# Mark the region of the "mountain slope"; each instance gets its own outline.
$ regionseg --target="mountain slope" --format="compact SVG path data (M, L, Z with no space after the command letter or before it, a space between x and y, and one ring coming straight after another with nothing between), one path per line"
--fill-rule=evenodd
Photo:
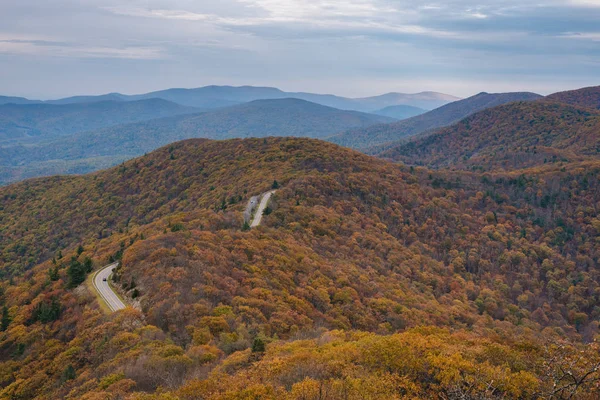
M600 257L597 200L600 190L598 161L515 174L490 174L488 180L472 173L450 173L407 168L313 139L270 138L225 141L193 140L176 143L106 171L84 176L36 179L0 188L0 254L2 325L0 336L0 398L107 398L249 398L288 399L316 398L326 389L329 398L435 398L451 392L482 398L543 398L558 385L552 378L575 360L577 377L598 363L597 347L578 344L581 339L591 340L598 332L600 278L594 261ZM123 264L115 276L115 290L140 306L105 316L77 273L88 260L97 268L117 258ZM279 186L260 228L244 231L243 214L248 199L275 186ZM577 393L598 397L597 385L584 381Z
M184 139L199 137L215 139L224 139L240 137L291 136L321 138L352 127L362 127L393 120L386 117L351 111L343 111L295 99L284 99L280 100L261 100L210 112L172 117L107 128L96 131L79 133L65 138L37 145L0 147L0 165L5 167L4 171L0 170L0 181L5 183L16 177L32 177L54 171L60 166L64 166L63 174L72 171L88 172L106 166L107 156L118 162L124 159L140 155L172 142ZM65 163L53 163L54 168L49 168L47 163L53 160L69 161ZM84 159L89 159L86 167Z
M575 90L556 93L546 97L547 100L553 102L558 102L568 104L579 107L585 107L589 108L600 109L600 85L595 87L591 87Z
M395 106L391 106L372 112L375 114L389 117L401 120L409 118L426 113L428 110L416 107L403 105L397 105Z
M102 102L61 105L35 104L20 105L10 104L0 106L0 140L15 140L33 138L41 139L67 135L82 131L96 129L119 124L194 112L199 110L157 99L140 101L123 103L117 102Z
M406 137L416 135L423 132L450 125L480 110L515 101L529 101L541 98L541 96L533 93L507 93L495 94L481 93L470 98L454 102L421 115L391 124L374 126L363 129L352 130L327 138L332 142L344 146L363 150L369 147L391 143Z
M600 113L563 104L544 102L514 103L482 111L452 126L423 137L416 138L380 154L382 157L411 164L424 165L434 168L442 168L479 169L487 171L533 167L552 162L566 162L600 157Z

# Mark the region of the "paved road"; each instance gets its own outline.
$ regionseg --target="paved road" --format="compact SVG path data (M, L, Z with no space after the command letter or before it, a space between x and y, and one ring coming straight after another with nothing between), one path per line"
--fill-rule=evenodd
M254 215L254 218L250 226L252 228L259 226L261 222L265 208L266 208L271 197L276 191L277 190L272 190L272 191L265 193L262 197L259 205Z
M255 209L258 204L259 200L259 196L253 196L249 201L246 209L244 213L244 221L248 223L251 223L251 219L253 210Z
M108 281L113 270L118 266L118 262L111 264L106 266L97 272L93 278L93 284L98 293L103 299L107 304L112 312L117 311L126 308L126 306L115 293L109 285Z

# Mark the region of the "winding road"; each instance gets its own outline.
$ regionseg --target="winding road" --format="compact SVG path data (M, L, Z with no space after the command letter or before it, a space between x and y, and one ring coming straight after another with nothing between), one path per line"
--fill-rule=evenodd
M126 306L116 294L109 285L109 279L114 269L118 266L118 262L105 266L94 275L93 280L93 286L108 306L112 312L126 308Z
M272 190L263 194L259 205L254 215L254 218L251 223L250 226L252 228L259 226L262 220L263 215L265 208L266 208L271 197L276 191L277 190Z
M93 285L98 294L108 306L112 312L118 311L126 308L126 306L109 285L109 279L114 269L118 266L118 262L115 262L104 267L95 273L93 277ZM270 199L277 190L272 190L260 196L260 202L257 207L250 225L251 228L258 227L261 223L264 211L266 208ZM255 196L250 200L245 214L250 214L252 210L256 206L259 197Z

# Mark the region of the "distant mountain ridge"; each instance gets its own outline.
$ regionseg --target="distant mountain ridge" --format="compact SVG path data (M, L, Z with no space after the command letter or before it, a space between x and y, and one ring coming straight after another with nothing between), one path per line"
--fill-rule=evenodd
M22 146L12 146L0 147L0 184L17 179L44 175L48 173L83 173L113 165L125 159L144 154L157 148L182 139L197 138L222 139L251 137L284 136L323 138L352 127L358 127L394 121L387 117L353 111L344 111L296 99L281 99L277 100L259 100L231 107L200 113L181 115L114 126L86 132L81 132L47 142Z
M393 106L386 107L382 109L374 111L373 114L385 116L401 120L409 118L423 114L429 111L418 107L409 106L405 105L397 105Z
M48 100L43 103L49 104L64 105L69 104L73 104L88 103L110 101L121 102L126 101L126 97L118 93L110 93L110 94L95 96L76 96L55 100ZM145 100L143 99L137 99L140 100Z
M28 98L9 96L0 96L0 105L11 104L34 104L41 103L41 101L32 100L26 99Z
M331 142L344 146L361 150L398 141L404 138L442 127L451 125L481 110L516 101L531 101L543 98L539 94L524 92L491 94L483 92L466 99L454 102L420 115L401 121L385 125L378 125L362 129L351 130L328 138Z
M360 98L349 98L327 94L318 94L302 92L286 92L276 88L270 87L240 86L241 87L212 85L193 89L175 88L135 95L126 95L118 93L112 93L96 96L77 96L61 99L48 101L49 104L67 104L110 100L115 101L131 101L158 98L187 106L202 108L217 108L235 105L256 100L295 98L339 109L370 112L394 105L408 105L428 109L432 109L460 99L458 97L436 92L423 92L414 94L390 93L379 96ZM31 102L38 102L23 99Z
M149 99L123 103L111 101L105 101L90 103L79 103L58 105L52 104L6 104L0 106L0 141L7 140L21 140L31 138L44 138L61 136L83 131L103 128L108 126L140 121L150 119L197 112L200 110L158 99Z
M377 96L355 99L358 101L367 104L372 104L373 106L381 104L388 104L387 108L391 105L406 105L425 109L429 110L440 107L446 104L457 101L462 99L457 97L441 93L429 91L422 92L413 94L409 94L393 92Z

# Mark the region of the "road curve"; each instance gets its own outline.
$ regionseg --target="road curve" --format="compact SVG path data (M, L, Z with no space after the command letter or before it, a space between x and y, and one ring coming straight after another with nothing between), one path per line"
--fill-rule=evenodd
M250 226L252 228L259 226L261 222L265 208L266 208L271 197L276 191L277 190L272 190L263 194L259 205L254 215L254 218Z
M93 283L94 287L98 293L106 303L112 312L126 308L126 306L116 294L109 285L109 279L112 272L118 265L118 262L113 263L104 267L95 274L93 278Z

